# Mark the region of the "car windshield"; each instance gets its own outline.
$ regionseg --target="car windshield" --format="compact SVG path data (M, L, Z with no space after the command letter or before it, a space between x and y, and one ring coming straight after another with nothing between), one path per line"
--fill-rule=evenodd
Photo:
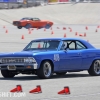
M33 18L23 18L20 20L31 20Z
M57 50L59 45L60 41L56 40L36 40L38 41L33 41L28 44L24 49L24 51L35 50Z

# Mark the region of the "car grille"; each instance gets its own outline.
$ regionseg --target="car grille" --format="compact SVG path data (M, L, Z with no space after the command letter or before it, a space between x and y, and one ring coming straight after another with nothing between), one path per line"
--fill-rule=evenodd
M2 58L2 62L3 64L8 63L24 63L24 58Z
M14 21L13 24L15 25L19 25L21 23L17 21Z

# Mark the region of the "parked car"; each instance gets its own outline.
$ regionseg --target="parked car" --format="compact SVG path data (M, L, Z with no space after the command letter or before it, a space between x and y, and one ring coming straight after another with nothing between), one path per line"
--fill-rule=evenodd
M17 21L13 21L13 24L15 27L16 25L18 29L22 29L22 27L27 28L25 29L34 28L44 28L49 29L53 24L53 22L45 20L41 20L38 18L34 18L27 17L23 18L21 20Z
M43 78L46 79L51 77L53 73L56 73L58 75L63 75L67 73L68 72L75 72L80 71L87 70L89 74L93 76L97 76L100 75L100 49L97 49L91 45L91 44L84 40L76 38L47 38L43 39L44 38L40 39L32 40L23 50L19 52L5 53L1 53L0 56L0 64L1 74L6 78L11 78L20 73L25 74L34 74L38 75L39 78Z

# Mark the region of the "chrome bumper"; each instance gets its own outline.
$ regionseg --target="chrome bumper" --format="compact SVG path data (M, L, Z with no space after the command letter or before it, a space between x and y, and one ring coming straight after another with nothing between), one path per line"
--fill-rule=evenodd
M16 70L22 70L33 69L37 69L38 68L38 64L37 63L29 64L16 63L9 63L5 64L0 64L0 70L4 70L8 69L9 70L8 66L15 66L16 68Z

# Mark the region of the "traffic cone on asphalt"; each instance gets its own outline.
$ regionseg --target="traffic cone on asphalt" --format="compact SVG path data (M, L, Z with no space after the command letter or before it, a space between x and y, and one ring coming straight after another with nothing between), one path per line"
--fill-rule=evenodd
M33 29L32 27L31 31L35 30Z
M21 39L24 39L24 35L22 35Z
M55 33L53 32L52 30L51 35Z
M72 32L72 29L70 29L70 32Z
M87 25L85 29L88 30L88 29Z
M76 32L75 34L77 37L78 33L78 32Z
M67 87L63 87L65 88L57 93L59 94L70 94L70 91L68 86Z
M10 90L10 92L17 92L17 88L13 88L15 89Z
M22 92L22 88L21 85L17 85L16 88L15 88L9 91L12 92Z
M46 31L46 28L44 28L44 31Z
M67 37L65 32L64 37Z
M8 30L6 29L5 33L8 33Z
M5 28L5 26L2 27Z
M82 37L84 35L80 34L78 35Z
M36 88L28 92L31 93L42 93L41 86L39 84Z
M97 27L98 28L100 28L99 24Z
M95 32L98 32L97 28Z
M63 30L66 30L66 27L63 27Z
M84 33L84 37L86 37L86 33Z
M31 30L30 29L29 34L31 34Z
M17 85L17 92L22 92L22 88L21 85Z

